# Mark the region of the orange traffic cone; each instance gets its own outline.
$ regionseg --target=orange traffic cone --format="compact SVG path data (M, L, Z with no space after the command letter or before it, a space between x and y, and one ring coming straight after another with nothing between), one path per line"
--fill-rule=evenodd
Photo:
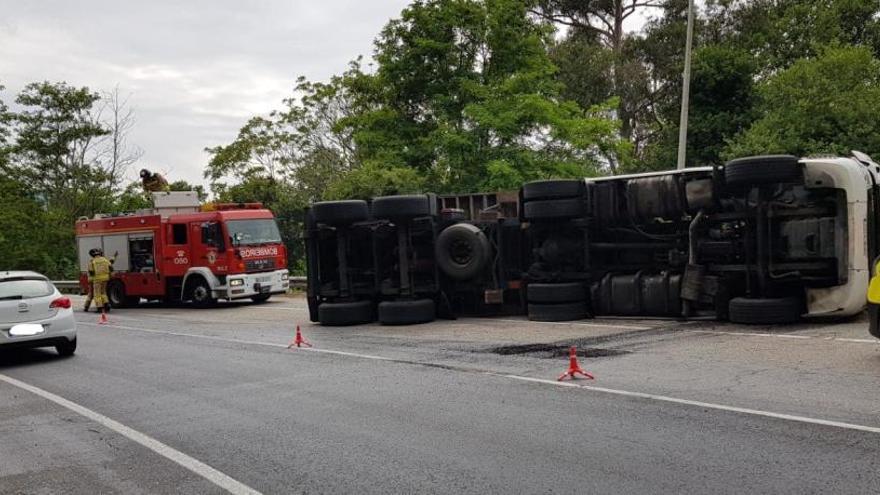
M311 344L303 338L299 325L297 325L296 330L295 337L293 341L289 344L287 348L290 349L295 346L298 348L304 345L304 346L308 347L312 347L312 344Z
M569 368L566 372L559 376L558 381L562 381L566 376L570 377L572 379L576 379L576 374L580 374L589 379L594 379L593 375L582 370L579 365L577 358L576 347L571 345L569 353Z
M98 322L99 325L104 325L109 323L106 313L104 309L101 310L101 315Z

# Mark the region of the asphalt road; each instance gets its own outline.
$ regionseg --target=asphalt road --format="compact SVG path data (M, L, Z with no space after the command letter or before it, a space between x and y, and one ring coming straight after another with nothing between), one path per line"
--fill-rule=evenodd
M322 328L308 323L301 299L283 299L263 305L229 305L213 309L147 307L113 312L110 325L96 326L96 315L79 313L79 349L75 357L61 360L50 350L0 352L0 493L211 493L256 491L266 493L816 493L877 493L880 482L880 342L868 337L863 320L772 328L664 321L606 320L564 324L535 324L515 318L444 321L413 327ZM581 364L598 378L562 388L554 380L568 365L563 351L572 343L588 354ZM286 349L297 323L317 350Z

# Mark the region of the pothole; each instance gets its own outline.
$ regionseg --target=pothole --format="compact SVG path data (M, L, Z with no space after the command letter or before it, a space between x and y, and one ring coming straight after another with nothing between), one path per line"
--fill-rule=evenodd
M503 346L487 349L487 351L493 353L501 355L533 355L536 357L548 359L569 355L570 345L564 344L528 344L524 345ZM576 352L578 357L590 358L619 356L632 353L631 351L608 348L586 347L578 347Z

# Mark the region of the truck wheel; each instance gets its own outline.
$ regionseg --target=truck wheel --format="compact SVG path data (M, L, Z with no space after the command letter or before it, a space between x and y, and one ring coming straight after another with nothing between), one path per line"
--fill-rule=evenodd
M263 303L269 300L271 296L271 294L259 294L261 295L256 295L251 297L252 302L259 304Z
M586 290L584 284L577 282L570 282L568 283L531 283L526 286L527 301L533 303L559 303L582 302L586 301Z
M375 219L407 220L418 217L429 216L431 213L431 207L427 196L423 195L401 195L397 196L387 196L374 198L372 204L372 212Z
M216 303L216 299L213 297L211 289L209 285L205 279L201 277L197 277L187 282L187 299L191 301L195 307L207 307Z
M725 181L728 186L747 186L774 183L796 182L802 178L802 173L797 157L789 155L767 155L761 156L738 158L727 163L724 168Z
M544 304L529 303L527 308L529 320L551 322L579 320L587 317L587 307L585 302L574 302L570 303Z
M318 306L318 320L322 326L345 326L370 323L374 320L373 313L373 306L371 301L354 301L356 302L322 303Z
M583 202L579 199L557 199L553 200L529 201L524 204L523 216L527 220L545 220L568 219L578 217L583 214Z
M750 298L738 297L730 300L729 305L729 320L734 323L751 324L772 324L793 323L798 321L803 311L803 303L798 297L772 298Z
M140 297L131 296L127 296L124 284L121 280L114 279L108 282L106 290L107 292L107 297L111 307L116 309L136 306L140 301Z
M527 183L522 188L523 200L548 199L573 198L579 197L584 192L585 184L583 180L544 180Z
M330 201L313 203L311 207L317 222L332 225L337 225L342 226L365 220L369 217L369 212L366 201L360 200L344 200L342 201Z
M432 299L419 299L415 300L385 301L378 304L378 318L380 323L384 325L406 325L431 322L435 319L436 312L435 303Z
M56 351L59 355L63 357L67 357L71 356L75 353L77 346L77 339L75 338L71 340L65 340L55 346Z
M466 280L474 278L482 272L491 256L491 248L488 240L482 230L471 224L460 223L449 226L438 235L435 247L435 258L440 269L453 280Z

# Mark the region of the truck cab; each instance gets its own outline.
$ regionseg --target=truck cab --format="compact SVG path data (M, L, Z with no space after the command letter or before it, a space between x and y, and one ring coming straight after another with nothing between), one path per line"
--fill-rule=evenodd
M255 302L267 301L273 294L285 293L289 287L286 250L273 215L259 203L199 205L194 192L164 192L153 194L154 208L131 213L100 214L90 219L80 219L76 224L77 243L81 272L81 285L87 290L87 276L88 250L98 247L114 261L114 274L107 288L111 305L118 307L133 306L142 299L172 302L189 301L198 306L210 305L220 299L233 300L250 298Z

